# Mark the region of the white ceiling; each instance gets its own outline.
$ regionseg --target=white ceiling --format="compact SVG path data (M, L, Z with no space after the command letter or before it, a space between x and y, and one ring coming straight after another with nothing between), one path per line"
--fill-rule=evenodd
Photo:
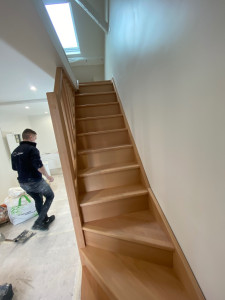
M11 46L1 39L0 40L0 51L1 55L0 64L0 81L1 85L0 92L0 102L13 101L25 100L46 98L46 91L52 92L54 83L54 77L50 75L38 66L24 56ZM34 86L38 89L35 91L30 90L30 86Z
M55 72L57 66L62 66L62 62L47 33L31 0L21 0L19 1L11 0L1 1L0 18L0 102L11 101L29 100L34 99L46 99L46 92L53 91ZM30 89L30 85L36 86L37 91L33 93Z
M26 116L45 115L47 111L48 115L49 113L49 109L47 99L46 101L42 100L37 100L36 102L32 101L23 101L21 104L19 101L15 103L11 104L7 104L1 105L0 103L0 115L2 114L6 114L11 116L15 115ZM29 109L24 108L28 105Z
M0 16L0 112L7 111L30 115L35 114L43 114L48 108L48 103L38 100L46 100L46 92L53 92L55 72L57 66L63 66L65 62L60 58L54 46L32 1L42 1L40 0L21 0L19 1L11 0L1 1ZM104 34L101 30L87 14L74 2L73 7L75 16L80 45L83 57L92 60L100 60L104 55ZM24 103L19 104L21 101L37 100L37 103L29 103L31 107L29 111L24 109ZM94 0L100 5L98 9L102 8L105 0ZM5 105L6 102L15 102L19 103L16 105ZM30 85L34 85L37 89L35 92L30 90Z

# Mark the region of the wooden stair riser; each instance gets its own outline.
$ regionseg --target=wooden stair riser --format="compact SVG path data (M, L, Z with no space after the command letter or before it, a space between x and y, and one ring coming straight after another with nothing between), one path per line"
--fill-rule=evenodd
M109 300L107 299L114 300L119 300L107 286L104 281L101 275L98 271L98 267L97 269L91 262L91 259L84 253L82 251L80 252L83 263L84 261L84 266L88 271L90 275L94 278L97 284L97 286L101 286L100 287L103 291L103 295L106 297L102 299L100 298L102 300ZM89 300L90 296L90 295L87 296L89 297L88 299L82 298L82 294L81 296L81 300ZM96 299L92 299L90 300L94 300ZM98 297L97 300L99 300Z
M132 169L124 170L113 172L100 174L85 176L87 177L78 177L78 181L79 191L81 193L85 193L93 191L111 188L121 186L136 184L140 182L141 182L140 172L139 168L134 168Z
M120 300L135 300L139 299L144 300L195 300L189 296L171 268L166 266L152 263L148 261L140 260L131 257L89 246L88 246L80 251L87 268L98 283L102 287L109 298L113 300L115 299Z
M108 92L110 93L106 93L100 94L102 93L96 94L86 94L76 95L76 105L80 105L93 104L103 103L116 102L117 100L115 92Z
M117 216L122 214L127 213L148 209L148 195L142 195L140 196L136 196L123 199L119 199L112 201L101 203L97 203L95 204L82 206L81 209L84 223L88 222L101 219L106 218Z
M120 108L118 103L116 102L108 105L88 106L77 106L76 109L76 118L96 117L100 116L113 115L120 114Z
M125 130L120 130L122 131L102 132L104 133L86 135L82 136L77 136L77 142L78 150L81 150L96 149L109 147L122 145L129 144L130 142L128 134L129 133Z
M122 116L114 116L116 117L101 118L95 119L79 120L76 122L77 128L77 133L84 133L101 131L108 130L125 128L125 126L124 121Z
M172 267L173 261L173 251L166 250L142 244L132 242L104 235L93 232L85 231L84 229L84 234L87 245L122 254L123 255L130 256L135 258L170 267Z
M81 154L79 154L78 165L78 169L80 170L93 167L98 167L111 164L116 164L124 162L125 163L136 161L135 160L134 152L132 147L128 147L126 148L122 148L103 151L97 152L92 152Z
M81 295L81 300L112 300L112 297L109 298L105 292L99 284L94 277L87 268L86 266L83 266L82 271L82 276Z
M109 92L114 90L112 83L110 83L108 84L89 85L84 85L80 84L79 89L79 93L92 93L105 92Z

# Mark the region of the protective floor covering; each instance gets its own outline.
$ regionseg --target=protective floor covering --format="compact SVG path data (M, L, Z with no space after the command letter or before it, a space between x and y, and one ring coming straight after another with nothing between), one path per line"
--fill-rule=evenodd
M49 215L55 214L56 218L47 232L35 231L36 235L34 236L24 244L19 244L7 242L0 243L0 284L11 283L13 287L14 295L13 300L61 300L80 299L81 269L80 259L76 242L75 235L64 183L62 175L54 176L55 180L51 185L55 194L55 198L49 212ZM0 230L7 238L12 239L21 233L25 229L30 230L36 218L34 218L15 226L10 223L0 225Z

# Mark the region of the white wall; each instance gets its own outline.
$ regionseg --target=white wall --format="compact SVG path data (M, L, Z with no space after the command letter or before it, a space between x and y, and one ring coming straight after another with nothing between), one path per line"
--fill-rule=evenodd
M17 177L17 172L13 171L11 167L11 157L6 138L6 133L22 133L25 128L31 128L37 132L37 147L41 153L54 153L58 152L55 137L51 120L50 115L45 115L27 116L19 114L19 108L17 113L10 113L5 111L0 107L0 156L1 160L0 175L0 203L2 203L6 197L8 193L8 189L14 186L18 186ZM23 105L21 105L21 109L24 109Z
M80 82L87 82L96 81L100 81L104 80L104 65L86 65L88 66L82 65L84 66L78 66L72 67L72 72L73 70L74 74L79 81Z
M30 124L28 118L23 116L23 119L15 114L7 115L0 110L0 131L1 129L0 138L0 157L1 161L0 174L0 203L3 203L8 194L8 189L14 186L18 186L17 177L17 172L13 171L11 165L11 156L9 148L7 143L6 136L7 133L22 133L23 130L30 127Z
M103 31L79 5L74 1L72 1L72 7L74 16L74 20L76 28L79 43L81 54L80 56L88 59L99 58L104 58L104 48L105 36ZM100 13L98 9L98 5L94 8Z
M180 1L146 0L135 1L125 0L112 0L110 10L110 30L106 42L106 79L115 78L121 99L152 188L192 268L205 295L208 300L223 300L225 293L224 277L225 263L224 255L225 251L225 182L225 119L224 115L225 109L225 58L225 1L221 0Z
M45 115L30 116L29 119L31 126L32 129L37 132L37 138L36 143L37 141L37 147L42 155L42 153L54 153L58 152L57 146L56 143L55 136L52 123L51 118L49 114Z

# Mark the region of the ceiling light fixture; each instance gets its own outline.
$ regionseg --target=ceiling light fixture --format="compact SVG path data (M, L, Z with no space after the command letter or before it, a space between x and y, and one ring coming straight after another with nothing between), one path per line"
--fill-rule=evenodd
M30 86L30 90L35 91L38 89L34 86Z
M48 114L48 112L45 112L45 114Z
M25 106L25 109L30 109L30 107L29 106Z

